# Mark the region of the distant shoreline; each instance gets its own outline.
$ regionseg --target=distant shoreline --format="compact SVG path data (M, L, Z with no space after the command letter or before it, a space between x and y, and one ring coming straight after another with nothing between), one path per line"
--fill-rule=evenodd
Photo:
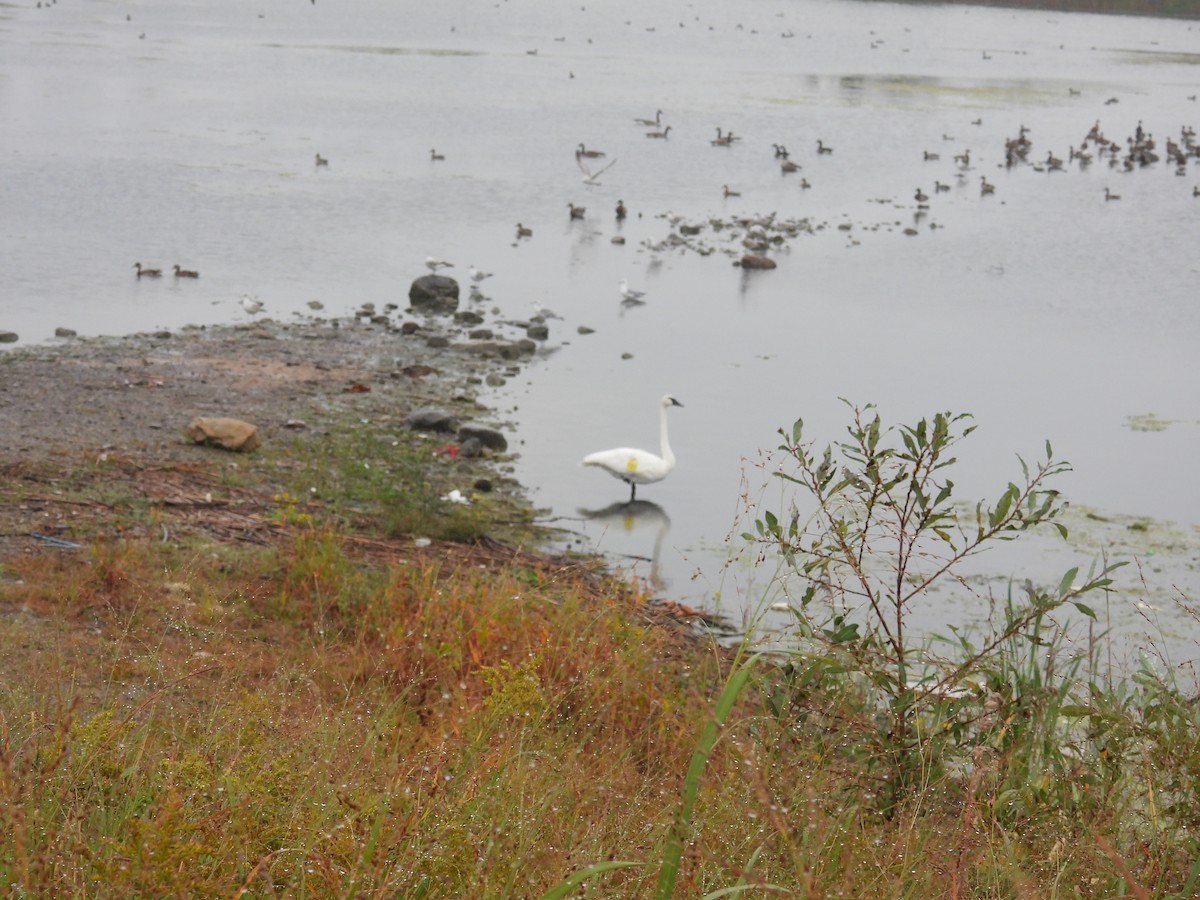
M1073 13L1088 13L1106 15L1125 15L1155 18L1190 19L1200 19L1200 0L1062 0L1058 3L1045 0L901 0L915 5L933 5L937 6L960 5L1038 10Z

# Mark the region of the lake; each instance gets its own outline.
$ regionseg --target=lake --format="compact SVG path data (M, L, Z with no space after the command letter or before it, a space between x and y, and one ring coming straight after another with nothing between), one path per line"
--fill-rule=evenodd
M977 566L981 594L1004 592L1009 576L1050 583L1103 552L1134 557L1105 615L1135 645L1150 637L1176 659L1196 656L1197 623L1175 601L1196 596L1200 555L1197 392L1199 159L1177 172L1163 148L1200 119L1200 25L1180 21L966 7L809 0L685 4L489 2L87 2L0 7L0 254L0 328L19 332L23 345L50 340L58 325L95 335L244 320L238 297L253 294L276 319L309 314L310 300L343 317L364 303L403 305L428 255L494 273L477 305L495 319L522 321L539 304L558 312L543 350L518 378L483 395L515 432L515 474L571 545L601 549L664 595L742 620L768 603L769 567L726 562L761 503L780 512L792 501L762 474L779 429L800 418L819 445L841 439L849 418L841 399L877 405L886 423L910 422L943 410L973 413L979 430L960 447L956 495L995 498L1048 441L1075 469L1055 484L1081 510L1072 544L1020 541ZM627 487L578 460L609 445L658 446L658 398L667 392L685 404L669 418L678 468L626 510ZM1132 169L1070 159L1095 124L1122 148L1140 126L1155 138L1161 161ZM796 231L770 250L776 270L738 269L744 220L770 216ZM978 620L981 597L946 593L925 621ZM133 262L199 270L200 279L137 279ZM1026 129L1029 162L1006 168L1005 144ZM586 162L599 183L587 185L574 153L580 142L607 155ZM621 278L647 296L635 308L619 302ZM689 246L667 241L683 223L701 227ZM785 145L800 171L784 175L774 145ZM741 139L714 147L719 128ZM659 128L635 124L663 110ZM534 233L517 241L517 221Z

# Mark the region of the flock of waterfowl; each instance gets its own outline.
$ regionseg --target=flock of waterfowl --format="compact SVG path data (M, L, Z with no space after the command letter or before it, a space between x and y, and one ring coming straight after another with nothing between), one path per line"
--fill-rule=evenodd
M1098 120L1077 145L1071 145L1063 159L1052 150L1034 152L1030 129L1021 125L1016 137L1004 141L1004 167L1010 169L1027 164L1035 172L1061 172L1073 167L1086 171L1094 162L1122 174L1155 166L1164 157L1177 176L1186 176L1189 162L1200 158L1200 147L1191 126L1180 126L1178 141L1168 138L1161 154L1153 135L1139 122L1133 134L1120 141L1106 139ZM774 216L736 216L727 220L713 219L687 225L681 217L665 215L676 230L664 242L644 244L653 252L682 247L706 255L714 249L695 238L702 229L721 232L730 245L725 252L735 256L744 252L759 253L781 248L788 238L821 229L823 225L814 226L807 220L777 222ZM914 194L918 222L928 213L937 195L949 192L955 179L961 187L977 176L980 198L996 195L997 185L976 168L980 163L969 146L953 156L954 176L945 182L938 178L929 192L918 186ZM791 156L785 144L773 143L774 158L783 174L799 172L802 167ZM654 118L635 118L634 123L659 129L649 134L666 136L670 126L663 126L663 110L657 110ZM744 139L718 126L716 138L709 142L715 147L731 147ZM575 151L578 157L601 158L605 153L580 143ZM816 138L815 156L831 156L835 148ZM721 185L722 198L740 198L741 192L729 184ZM569 203L570 219L584 219L585 208ZM1103 188L1105 201L1121 200L1121 195L1105 184ZM922 155L923 162L939 162L942 154L925 150ZM616 209L619 220L627 214L623 200ZM902 228L905 234L917 234L915 227ZM799 179L802 190L811 187L806 179ZM1200 198L1200 186L1192 187L1192 195ZM838 230L849 231L849 223L841 223ZM982 118L975 118L970 124L982 126Z
M1098 119L1077 146L1071 144L1064 159L1051 150L1034 152L1030 129L1022 125L1014 138L1004 140L1004 166L1009 169L1028 164L1035 172L1059 172L1073 166L1083 169L1106 162L1110 169L1125 173L1152 166L1161 159L1155 139L1139 122L1134 133L1121 142L1106 139ZM774 213L764 216L736 216L727 220L711 219L699 224L686 224L681 217L663 214L677 230L661 243L644 245L653 251L675 248L692 249L706 256L714 249L694 239L702 229L722 232L731 245L725 252L731 254L762 253L781 248L788 239L823 228L803 220L776 220ZM606 152L579 141L573 152L585 185L594 186L617 161L608 159ZM1200 149L1191 126L1182 126L1179 141L1167 139L1163 152L1179 176L1186 175L1188 162L1200 158ZM668 141L673 126L664 123L664 111L658 108L652 117L634 117L633 124L644 129L646 138ZM937 195L951 191L951 184L937 179L929 193L917 186L914 195L918 220L927 213ZM974 170L971 147L953 155L954 175L960 186L966 183ZM803 170L783 143L772 143L773 158L785 176ZM710 145L726 149L743 142L744 137L718 126ZM618 288L623 303L643 303L643 292L632 290L624 279ZM986 175L978 174L979 196L986 197L996 194L996 186ZM568 216L571 222L586 219L587 208L568 200ZM815 156L830 157L835 150L821 138L815 138ZM614 212L617 222L626 219L629 212L623 200L618 200ZM741 192L729 184L721 185L722 198L740 198ZM531 238L533 230L517 222L516 240ZM923 150L923 162L939 162L941 153ZM1108 186L1103 187L1106 202L1122 199ZM450 264L430 258L425 264L433 271ZM472 296L481 299L478 287L481 277L472 277ZM799 178L799 188L806 190L812 187L806 178ZM917 234L915 228L903 228L905 234ZM431 150L433 161L445 158ZM1193 196L1200 197L1200 187L1193 187ZM980 126L983 119L975 118L970 124ZM849 230L849 223L842 223L838 230Z
M1006 140L1004 147L1005 166L1010 169L1022 165L1030 165L1034 171L1047 173L1062 172L1074 164L1082 171L1094 165L1106 164L1110 170L1127 173L1151 167L1162 160L1157 141L1139 119L1134 133L1120 141L1106 138L1098 118L1077 147L1070 145L1065 159L1048 149L1043 160L1040 152L1034 153L1029 128L1020 125L1017 136ZM1200 144L1196 143L1193 127L1182 125L1178 143L1168 136L1163 151L1169 164L1174 165L1174 173L1181 178L1187 175L1189 161L1200 160ZM1106 201L1119 200L1120 196L1105 185L1104 194ZM1200 186L1193 185L1192 192L1193 197L1200 197Z
M585 161L605 158L607 153L588 147L581 141L575 151L576 162L583 174L583 183L590 186L599 184L599 177L616 163L615 158L599 169L594 169ZM672 125L662 126L663 109L657 109L654 118L637 117L633 120L635 125L657 129L644 133L647 138L668 140ZM772 144L782 174L789 174L801 171L801 165L789 158L790 154L785 145ZM732 147L743 141L743 136L716 126L716 139L709 140L712 147ZM833 154L833 148L824 144L823 139L816 139L816 151L819 156ZM587 209L570 203L570 218L583 219ZM722 187L723 198L741 197L741 193L725 183ZM619 201L616 210L617 219L624 219L627 213L623 201ZM800 189L810 189L811 185L806 178L800 178Z
M134 262L133 267L136 271L136 277L140 279L144 277L155 278L159 278L163 276L163 270L159 268L144 267L140 262ZM184 278L197 279L199 275L198 271L184 269L176 263L173 267L173 273L175 278Z

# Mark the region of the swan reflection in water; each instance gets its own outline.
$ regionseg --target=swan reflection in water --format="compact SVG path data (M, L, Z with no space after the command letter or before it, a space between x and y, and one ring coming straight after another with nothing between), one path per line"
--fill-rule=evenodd
M579 508L578 513L590 521L600 524L615 535L644 536L654 533L652 553L649 558L650 563L649 582L658 591L663 585L659 569L663 542L672 522L664 509L654 502L642 500L624 502L615 502L603 508L594 510ZM646 556L630 553L616 554L643 561Z

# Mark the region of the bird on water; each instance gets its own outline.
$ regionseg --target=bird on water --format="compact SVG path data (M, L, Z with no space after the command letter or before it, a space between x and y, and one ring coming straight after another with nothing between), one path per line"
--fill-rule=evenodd
M631 488L630 503L635 502L637 485L653 483L663 480L675 468L676 460L668 441L667 411L672 406L684 406L671 395L664 395L660 402L660 454L656 455L645 450L634 448L618 448L592 453L583 458L581 465L594 466L605 470L612 476L629 484Z
M594 171L587 165L578 154L576 160L578 166L583 175L583 183L590 185L596 185L600 176L614 165L618 161L614 159L599 169Z

